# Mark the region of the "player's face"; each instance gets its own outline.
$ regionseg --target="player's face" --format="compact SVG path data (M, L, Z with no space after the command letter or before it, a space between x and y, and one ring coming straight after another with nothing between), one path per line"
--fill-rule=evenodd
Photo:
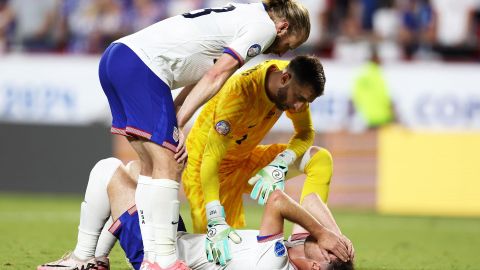
M316 242L312 242L306 241L304 247L305 257L309 260L311 260L310 263L312 265L311 269L317 269L321 270L324 269L328 269L328 267L330 263L328 262L327 258L325 258ZM337 258L333 253L328 252L329 259L330 261L334 261L338 260L338 256Z
M277 54L278 56L282 56L284 54L289 50L292 50L296 48L302 44L304 40L303 36L298 34L291 33L289 34L283 34L278 35L272 44L268 49L264 51L264 53L268 53Z
M285 111L297 112L302 111L305 107L307 103L313 102L316 97L313 88L309 86L301 85L287 72L284 72L280 78L282 81L275 97L274 102L278 109Z

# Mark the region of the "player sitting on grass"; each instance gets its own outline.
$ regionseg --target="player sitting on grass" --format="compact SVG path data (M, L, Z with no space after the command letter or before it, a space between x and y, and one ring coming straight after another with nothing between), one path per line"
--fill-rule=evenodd
M281 191L275 191L268 198L262 219L260 230L237 230L243 239L241 244L236 245L232 248L233 258L225 267L208 261L204 251L204 245L207 235L201 234L190 234L183 232L177 233L177 248L179 258L183 260L193 269L301 269L353 269L352 262L354 253L352 244L340 231L326 205L313 193L305 197L301 207ZM92 196L104 196L108 199L112 217L115 221L109 230L117 237L129 261L135 269L139 269L143 258L143 248L134 197L136 184L122 177L112 177L115 175L128 174L135 177L139 172L139 162L129 163L126 168L118 159L110 158L99 161L92 170L85 197L86 200ZM82 269L87 270L100 269L93 257L87 261L80 262L73 253L57 261L40 266L36 269L41 270L61 269L66 270ZM291 236L288 241L283 241L283 224L285 218L302 226L295 225ZM85 216L81 216L80 223L84 222ZM105 222L101 218L96 222ZM221 250L214 250L215 255ZM94 246L91 252L96 251ZM341 257L345 262L336 257Z
M211 229L224 237L207 238L206 246L218 248L227 256L219 259L220 263L224 264L230 259L228 251L231 239L235 244L242 240L233 228L245 227L242 199L243 194L248 193L262 205L266 202L270 193L277 188L283 190L285 180L303 172L306 177L300 201L308 194L313 192L318 194L325 203L328 197L329 185L332 173L332 159L330 153L325 149L313 145L315 134L308 104L324 93L325 77L323 68L318 58L311 56L297 56L290 61L270 60L262 63L230 78L217 95L206 104L193 126L187 138L188 162L182 176L182 180L185 192L190 204L194 233L201 233ZM260 145L259 144L284 112L291 119L295 132L287 144ZM184 95L180 94L175 101L177 105L181 104Z

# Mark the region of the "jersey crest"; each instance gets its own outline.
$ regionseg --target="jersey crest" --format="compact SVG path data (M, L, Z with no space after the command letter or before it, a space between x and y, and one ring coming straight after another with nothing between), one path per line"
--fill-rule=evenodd
M172 136L175 142L178 142L179 140L179 131L177 127L175 125L174 127Z
M230 124L228 121L222 120L218 122L217 122L215 126L215 130L220 134L225 136L226 135L230 132L231 129Z
M283 240L280 240L275 243L274 250L276 256L279 257L285 256L286 250L286 249L283 243L282 244Z

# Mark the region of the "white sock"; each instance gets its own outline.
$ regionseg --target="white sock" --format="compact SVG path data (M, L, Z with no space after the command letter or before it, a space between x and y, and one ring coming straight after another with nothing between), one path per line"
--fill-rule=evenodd
M155 262L155 234L153 224L152 213L150 205L151 201L150 197L152 197L153 191L150 186L150 182L152 181L151 177L142 175L139 175L138 180L137 186L135 194L135 201L138 213L140 228L141 233L143 242L144 250L144 260L151 262Z
M87 260L94 257L97 241L103 227L110 214L110 206L107 191L107 186L117 168L123 163L115 158L108 158L99 161L92 169L89 178L84 200L81 204L80 219L80 223L78 229L78 237L77 244L73 253L79 260Z
M177 259L175 244L179 218L179 210L180 202L176 199L167 203L163 209L158 213L162 218L166 218L170 217L165 224L158 224L155 231L156 241L155 245L156 257L156 261L163 269L173 264Z
M102 230L97 243L95 253L95 257L108 257L112 249L115 244L117 239L116 238L113 234L108 231L111 226L113 223L113 218L109 217Z
M150 228L154 229L153 233L154 261L158 263L163 269L173 264L177 259L175 246L176 236L176 229L178 225L179 215L178 213L179 209L178 195L179 183L173 180L167 179L154 179L139 181L139 185L137 187L136 199L140 199L141 203L143 203L142 212L139 211L139 215L143 215L143 220L147 217L152 217ZM142 190L142 196L137 196L141 181L142 182L141 189L148 189L149 193ZM145 247L145 237L144 240L144 249ZM137 210L139 205L137 201ZM149 223L147 219L145 223ZM144 226L141 221L141 226ZM141 216L139 219L142 220ZM142 235L143 238L143 230Z

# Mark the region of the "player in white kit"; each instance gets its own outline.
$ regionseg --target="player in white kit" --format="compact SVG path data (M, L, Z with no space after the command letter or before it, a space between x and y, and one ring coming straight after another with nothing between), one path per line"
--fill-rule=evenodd
M224 266L208 261L204 248L206 234L189 234L185 232L178 232L176 236L176 255L192 269L230 269L234 270L255 269L298 269L302 270L327 269L352 269L352 263L354 252L351 242L341 232L327 207L317 195L313 193L305 197L301 207L282 191L277 190L268 198L262 219L260 230L236 230L243 240L239 245L232 245L231 251L233 259ZM120 244L124 250L129 261L134 269L140 269L144 253L138 221L139 213L134 205L135 183L113 176L127 173L135 177L140 171L139 162L131 162L125 168L119 159L111 158L99 161L91 171L88 186L96 189L95 195L104 195L109 198L112 216L115 221L108 230L119 239ZM293 232L288 241L284 241L283 228L284 218L296 223ZM97 269L93 261L89 264L82 265L77 268L87 270ZM71 269L59 267L63 259L50 263L50 267L57 265L58 269ZM341 255L346 261L342 261L328 250ZM86 198L92 195L92 189L87 189ZM38 269L52 269L40 265ZM297 224L303 225L304 229Z
M112 133L126 136L139 157L142 165L135 197L140 216L139 220L145 253L143 269L188 269L177 257L175 251L175 231L179 208L177 167L186 157L182 128L197 109L217 92L231 75L246 62L261 53L274 53L279 55L297 47L308 38L310 30L308 11L295 0L266 0L262 3L242 4L230 4L224 7L199 10L166 19L112 43L103 54L99 68L100 81L109 103L112 115ZM83 262L94 255L84 251L97 242L101 227L88 226L79 228L79 243L73 254L75 259ZM219 231L229 232L221 241L228 237L238 244L241 240L223 219L211 224ZM185 97L177 113L170 91L184 86L181 96ZM82 214L98 209L95 200L82 203Z

